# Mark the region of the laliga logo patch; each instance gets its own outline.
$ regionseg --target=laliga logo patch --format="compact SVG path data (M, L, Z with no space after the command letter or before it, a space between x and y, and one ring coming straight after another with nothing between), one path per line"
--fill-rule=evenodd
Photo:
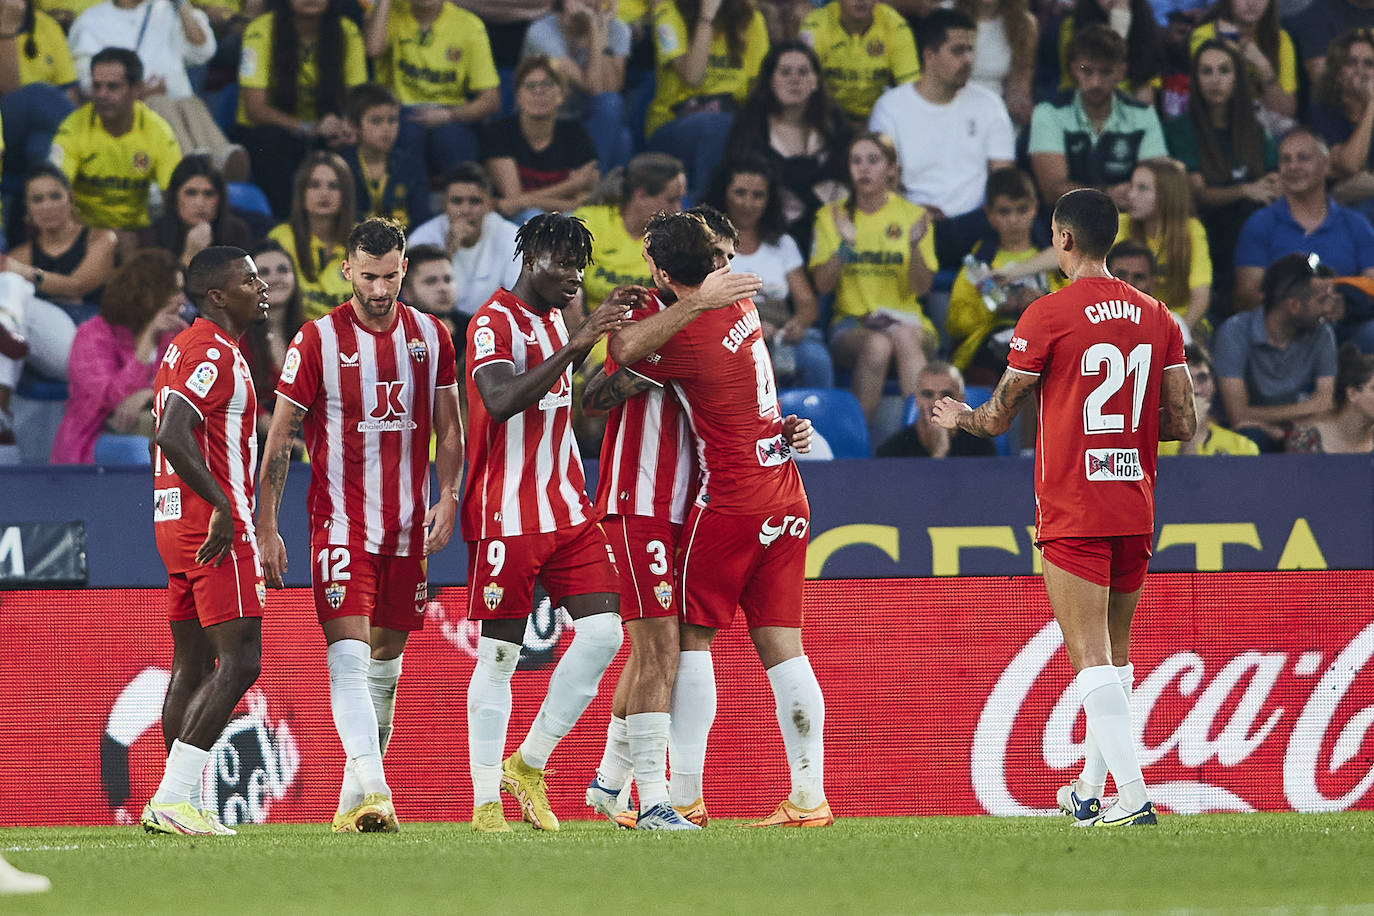
M299 350L293 346L287 352L284 359L281 375L281 381L290 384L295 382L301 363L301 356Z
M473 335L474 358L479 360L494 356L496 349L494 331L489 327L481 327Z
M325 586L324 593L327 601L331 608L336 610L341 606L346 594L346 587L337 583L331 583Z
M500 604L503 598L504 592L504 588L492 583L483 588L483 599L484 603L489 610L494 611Z
M661 581L653 589L655 597L659 603L665 610L669 608L672 602L673 592L672 586L666 582Z
M203 362L194 369L186 384L188 389L203 399L209 392L217 378L218 371L214 364L209 362Z
M418 362L422 363L426 361L428 353L427 346L423 340L416 338L412 338L407 341L407 347L412 358Z

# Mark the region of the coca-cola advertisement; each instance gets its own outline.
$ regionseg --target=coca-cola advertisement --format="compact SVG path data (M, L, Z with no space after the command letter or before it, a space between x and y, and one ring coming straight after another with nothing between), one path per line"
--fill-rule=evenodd
M805 644L826 697L826 778L829 800L839 816L1053 813L1055 789L1077 775L1082 756L1083 720L1068 663L1038 577L817 581L807 583ZM1138 748L1154 801L1165 812L1281 810L1324 811L1374 807L1374 572L1155 574L1146 583L1134 629L1132 709ZM8 710L0 720L0 822L15 825L130 823L159 780L165 751L157 721L172 651L161 590L0 592L0 686ZM227 823L326 821L333 815L343 761L329 710L324 645L306 590L269 594L262 675L214 749L202 792ZM465 589L445 587L429 601L426 624L408 646L386 769L402 820L465 820L471 813L464 700L477 629L464 618ZM720 702L707 757L706 800L714 817L765 815L787 791L787 768L768 684L744 630L729 630L716 639L715 666ZM585 716L550 759L549 796L560 819L588 816L581 798L602 752L612 686L623 652ZM527 625L509 738L512 749L523 737L571 633L565 613L545 603Z

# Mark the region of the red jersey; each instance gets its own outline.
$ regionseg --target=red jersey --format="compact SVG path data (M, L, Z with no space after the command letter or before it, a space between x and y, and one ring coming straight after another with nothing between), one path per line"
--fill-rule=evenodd
M568 366L541 400L503 423L496 422L487 411L472 377L480 367L503 362L512 364L518 375L540 366L569 341L560 309L539 314L506 289L500 289L478 310L467 326L466 353L469 420L466 451L467 474L461 511L462 536L469 541L528 534L546 533L583 524L592 516L580 454L572 429L572 367Z
M659 384L671 382L687 416L695 440L702 477L696 503L727 514L757 514L791 506L806 495L789 445L784 441L772 367L757 310L747 298L731 306L702 314L646 359L632 367L635 372Z
M397 317L389 329L376 333L359 323L349 300L325 316L303 326L286 353L277 393L307 410L303 430L312 470L308 501L313 540L334 545L361 545L369 553L398 556L422 555L424 534L423 522L429 503L429 449L433 426L435 390L456 386L456 355L450 336L434 317L397 302Z
M178 334L169 345L154 381L154 418L159 423L169 397L181 397L203 419L193 432L209 471L229 499L234 523L235 554L257 550L254 526L254 473L257 463L256 402L251 373L236 344L221 327L203 318L197 318L190 327ZM180 478L159 448L154 451L154 529L158 550L169 573L181 573L199 566L194 556L206 537L213 507Z
M609 412L599 463L598 487L595 502L597 516L618 515L651 517L679 524L685 521L687 505L697 486L698 476L686 417L675 393L670 388L656 387L639 394L618 405ZM662 303L654 296L648 306L635 311L631 320L639 320L662 309ZM619 367L608 357L605 370L609 376Z
M1185 365L1181 330L1164 305L1115 278L1083 278L1032 303L1017 322L1008 364L1015 371L1041 376L1036 464L1037 538L1100 537L1151 533L1153 529L1161 379L1164 369Z

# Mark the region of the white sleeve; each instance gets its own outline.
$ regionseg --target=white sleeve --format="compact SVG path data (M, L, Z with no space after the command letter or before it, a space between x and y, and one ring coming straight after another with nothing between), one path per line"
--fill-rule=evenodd
M217 43L207 15L204 11L193 7L191 13L205 36L205 40L199 45L192 45L186 37L184 28L181 23L179 13L173 8L174 23L183 61L188 66L199 66L207 63L216 55Z
M784 274L788 274L793 270L804 266L804 262L798 246L794 238L789 234L783 234L778 241L779 260Z

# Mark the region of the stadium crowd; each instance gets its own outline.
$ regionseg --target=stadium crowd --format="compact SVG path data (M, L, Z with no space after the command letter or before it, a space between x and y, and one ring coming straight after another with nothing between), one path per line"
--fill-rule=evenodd
M0 0L0 111L5 146L0 188L0 463L120 461L120 437L146 437L153 375L167 342L194 314L181 289L195 254L222 243L252 250L270 287L272 319L245 338L265 433L287 340L351 295L340 269L349 231L369 214L398 220L412 244L405 300L440 317L456 336L493 293L517 280L516 226L538 212L574 212L595 242L581 307L589 311L621 283L651 284L640 243L653 214L705 201L729 215L740 233L736 263L764 279L756 299L780 386L818 392L816 456L854 453L826 446L829 422L859 426L859 455L987 455L929 423L930 403L949 391L983 399L1006 365L1014 323L1031 300L1062 285L1048 246L1048 206L1072 188L1105 190L1122 210L1114 270L1168 305L1183 328L1198 385L1199 433L1180 453L1374 452L1374 3L1364 0L897 0L374 0ZM1316 284L1268 268L1298 251ZM601 439L597 420L578 418L583 455L594 456ZM1012 431L995 445L1003 455L1033 446L1033 433ZM596 347L578 375L593 378L606 355Z

